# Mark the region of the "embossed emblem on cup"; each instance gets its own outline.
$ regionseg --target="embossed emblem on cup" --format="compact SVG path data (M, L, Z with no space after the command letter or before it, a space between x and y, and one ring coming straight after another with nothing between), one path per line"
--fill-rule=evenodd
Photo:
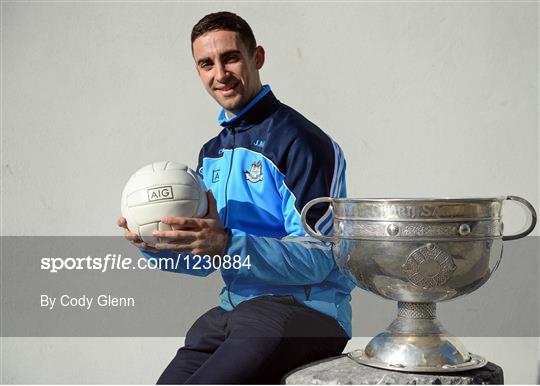
M440 287L448 281L456 268L454 261L450 255L432 243L428 243L412 252L408 257L402 267L403 271L406 275L409 281L415 285L424 288Z

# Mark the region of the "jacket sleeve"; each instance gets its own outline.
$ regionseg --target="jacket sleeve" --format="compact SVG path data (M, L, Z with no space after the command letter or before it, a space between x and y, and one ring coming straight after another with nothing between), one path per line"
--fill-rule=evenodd
M338 197L345 197L345 162L341 149L327 136L328 141L324 142L299 138L293 142L282 165L282 179L279 183L284 223L288 236L280 240L249 235L233 229L231 241L228 251L228 255L238 255L242 258L250 256L251 268L241 267L238 274L243 275L251 275L264 282L283 285L308 285L322 282L335 267L331 246L310 237L305 237L306 233L301 224L300 213L304 205L312 199L325 196ZM321 233L328 234L332 232L332 213L328 205L320 205L312 208L307 217L308 224Z
M291 236L280 240L273 238L238 234L236 230L232 230L233 234L228 252L229 256L239 256L242 262L249 258L249 266L242 265L236 275L249 276L265 283L279 285L308 285L322 282L327 277L334 267L334 262L331 247L312 238Z

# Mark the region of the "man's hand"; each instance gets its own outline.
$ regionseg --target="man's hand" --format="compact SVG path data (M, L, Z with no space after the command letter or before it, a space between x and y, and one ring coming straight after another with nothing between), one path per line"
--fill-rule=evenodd
M158 250L154 248L149 246L146 242L144 242L140 239L139 235L135 233L130 231L127 226L127 222L124 217L120 217L117 222L118 226L124 229L124 237L129 241L135 246L139 248L154 252L158 252Z
M229 238L229 234L222 222L217 211L216 201L210 189L207 193L209 210L205 218L175 217L165 217L160 221L171 226L174 229L170 231L154 231L153 235L160 238L163 242L156 244L154 247L159 250L173 250L192 254L213 256L218 255L225 255Z

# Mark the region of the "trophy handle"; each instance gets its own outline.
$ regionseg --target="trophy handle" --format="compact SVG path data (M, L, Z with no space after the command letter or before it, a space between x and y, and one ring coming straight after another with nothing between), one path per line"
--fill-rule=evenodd
M309 235L319 240L326 242L333 242L334 238L322 235L314 231L309 225L306 218L308 212L311 208L313 206L320 203L332 203L333 199L329 197L319 197L321 198L316 198L310 201L306 204L302 210L301 215L301 219L303 227Z
M520 203L527 208L530 212L532 217L530 226L526 230L521 233L515 235L503 236L502 239L504 241L519 239L524 237L531 233L535 227L537 220L537 214L533 206L526 200L520 197L516 196L507 196L505 200L511 200L516 201Z

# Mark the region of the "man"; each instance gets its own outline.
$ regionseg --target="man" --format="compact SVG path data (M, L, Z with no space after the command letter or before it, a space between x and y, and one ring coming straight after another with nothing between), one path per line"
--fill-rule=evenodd
M345 162L340 147L316 126L294 110L278 101L268 86L262 86L258 73L265 61L265 50L257 45L251 29L243 19L229 11L206 15L193 27L191 41L196 68L205 88L222 108L218 121L223 128L218 136L206 143L200 152L198 169L209 191L209 214L204 218L163 218L163 222L172 225L174 230L154 233L168 241L150 248L127 230L125 219L119 219L119 225L125 228L126 237L143 250L145 256L157 258L177 257L179 252L200 255L240 256L247 264L220 270L226 286L220 294L221 304L200 317L187 333L185 343L160 377L157 383L278 383L285 373L305 363L340 354L351 334L350 292L354 286L337 269L330 247L305 236L299 213L308 200L322 196L345 196ZM309 224L323 234L332 231L332 216L328 206L316 206L308 215ZM183 265L177 272L208 276L215 267L196 271Z

